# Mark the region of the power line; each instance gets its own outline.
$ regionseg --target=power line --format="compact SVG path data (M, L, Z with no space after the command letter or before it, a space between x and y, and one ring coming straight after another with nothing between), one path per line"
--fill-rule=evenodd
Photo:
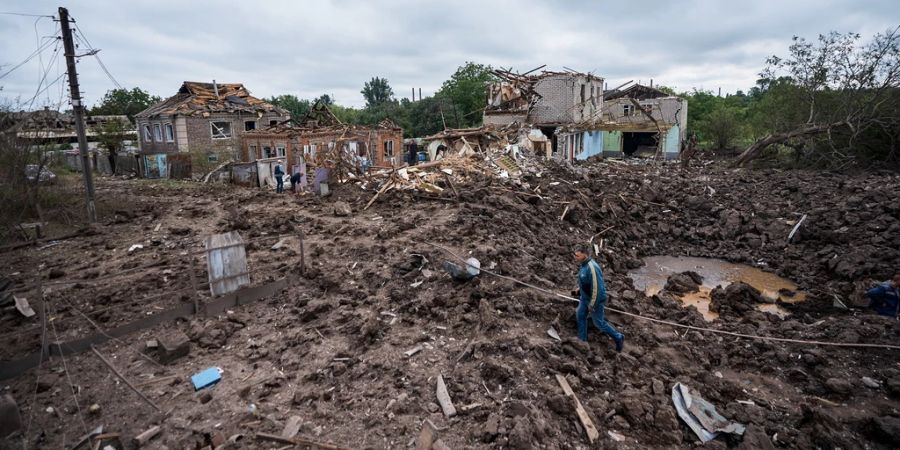
M75 35L76 39L84 43L93 54L101 68L113 84L119 89L123 89L122 85L119 83L107 68L99 55L99 49L95 49L88 39L81 30L80 26L74 27Z
M49 15L45 15L29 14L25 13L5 12L0 12L0 15L12 15L16 16L33 17L39 17L39 18L43 17L48 18L55 19L55 16Z
M59 37L54 37L54 40L48 40L37 49L24 60L6 72L0 75L0 79L4 78L17 69L30 61L36 56L49 47L52 42L58 42Z
M88 48L90 56L94 56L103 71L107 76L112 83L119 89L123 89L122 85L116 80L110 72L102 61L99 55L99 49L95 49L81 32L78 28L75 28L75 33L74 35L77 40Z

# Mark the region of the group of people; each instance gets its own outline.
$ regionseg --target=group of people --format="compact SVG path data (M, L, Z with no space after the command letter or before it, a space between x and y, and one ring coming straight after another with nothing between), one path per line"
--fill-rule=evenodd
M273 175L276 181L276 193L280 193L284 192L284 181L283 179L286 174L283 165L283 161L278 160L273 170ZM296 192L300 184L301 178L301 174L298 172L293 174L289 177L292 192Z

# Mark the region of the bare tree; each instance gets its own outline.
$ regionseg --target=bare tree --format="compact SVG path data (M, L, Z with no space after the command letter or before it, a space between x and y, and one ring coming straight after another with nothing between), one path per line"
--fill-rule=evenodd
M792 84L799 103L806 112L806 122L789 124L788 128L771 132L751 144L733 163L740 166L755 158L770 145L781 144L796 146L798 141L824 138L827 153L823 152L823 157L845 160L852 159L854 146L861 134L873 127L896 127L899 122L895 114L897 108L887 103L896 96L895 91L900 85L900 39L897 29L875 35L869 44L860 44L860 35L854 33L842 34L835 32L820 36L815 44L797 36L789 49L789 55L785 60L775 56L768 59L766 69L761 75L768 80L785 79ZM841 139L836 139L835 133L840 134Z

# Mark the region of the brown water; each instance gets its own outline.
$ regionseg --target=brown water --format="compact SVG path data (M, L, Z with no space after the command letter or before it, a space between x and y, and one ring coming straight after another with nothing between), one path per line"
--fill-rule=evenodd
M717 318L717 313L709 311L710 293L717 286L725 287L732 283L741 281L759 290L763 296L774 302L779 300L788 304L805 300L806 294L797 290L797 285L791 281L754 267L710 258L688 257L655 256L644 259L644 266L629 272L629 276L633 281L635 288L644 291L646 295L655 295L664 287L669 276L686 271L693 271L703 276L703 282L698 292L684 294L679 297L684 306L694 305L708 322ZM757 309L785 317L790 313L783 308L773 303L759 305ZM795 292L793 296L783 295L778 292L784 290Z

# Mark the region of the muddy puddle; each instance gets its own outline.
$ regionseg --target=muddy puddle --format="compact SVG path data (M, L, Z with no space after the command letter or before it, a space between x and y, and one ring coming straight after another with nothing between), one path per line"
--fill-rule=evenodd
M725 287L734 282L741 281L759 290L763 296L775 302L793 303L805 300L805 293L798 291L797 285L789 280L751 266L710 258L690 257L656 256L643 259L645 265L628 273L636 289L644 291L646 295L654 295L663 289L669 276L686 271L693 271L704 277L699 291L679 295L681 302L686 306L694 305L707 321L712 321L718 317L717 313L709 310L711 291L718 286ZM784 317L790 314L788 310L774 303L758 305L757 309ZM794 294L789 296L788 291Z

